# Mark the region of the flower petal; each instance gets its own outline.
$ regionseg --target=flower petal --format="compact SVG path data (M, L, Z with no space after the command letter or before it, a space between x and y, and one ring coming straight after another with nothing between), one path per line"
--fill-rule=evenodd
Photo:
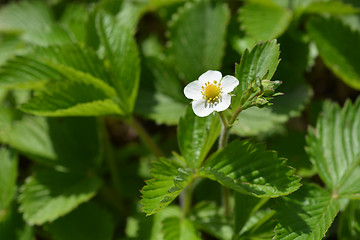
M224 111L225 110L230 106L231 102L231 96L228 94L223 94L220 102L215 106L214 107L213 109L218 112Z
M221 80L222 76L221 72L212 70L208 70L208 71L202 74L199 78L200 84L204 84L209 81L214 82L212 81L217 81L219 82Z
M238 86L239 82L238 79L233 76L229 75L226 75L221 81L222 92L224 93L228 93L234 90L235 87Z
M206 108L205 105L205 100L201 99L203 100L197 100L192 102L192 108L195 114L200 117L204 117L210 115L214 110L214 108L210 108L208 104Z
M198 80L191 82L184 88L184 95L189 99L198 100L203 98L203 96L201 92L201 86Z

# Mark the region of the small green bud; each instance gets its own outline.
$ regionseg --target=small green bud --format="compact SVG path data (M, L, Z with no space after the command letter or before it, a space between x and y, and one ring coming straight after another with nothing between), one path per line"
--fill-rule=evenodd
M262 80L261 82L263 90L264 97L265 96L273 96L277 87L281 85L283 83L280 81L274 81L266 80Z
M258 97L255 101L255 105L260 108L264 107L268 105L269 105L269 101L266 99L262 97Z

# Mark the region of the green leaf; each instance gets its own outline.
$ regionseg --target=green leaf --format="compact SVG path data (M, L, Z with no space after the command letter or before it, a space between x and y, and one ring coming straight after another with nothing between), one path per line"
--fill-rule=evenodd
M240 7L239 19L241 23L241 26L246 33L250 36L259 41L270 40L279 37L288 27L292 19L292 14L290 10L279 6L271 0L249 0L241 9Z
M35 240L34 235L34 229L30 226L25 223L24 222L21 215L18 211L17 205L16 204L12 204L7 210L2 210L0 213L0 239L13 240Z
M360 49L353 46L357 46L360 41L360 33L353 31L347 26L340 21L333 18L332 19L318 18L314 18L307 24L307 29L313 41L316 43L319 53L327 67L338 77L351 87L360 90ZM333 32L337 32L336 36L334 36Z
M293 175L294 170L286 165L286 160L277 157L276 153L272 151L266 151L264 145L260 144L254 144L248 141L243 141L235 140L223 149L215 153L205 162L204 166L198 173L199 176L207 177L218 182L227 187L239 192L252 195L259 197L276 197L288 194L295 191L300 187L299 178Z
M312 2L311 4L307 5L303 11L309 13L326 13L334 15L351 14L355 14L359 13L359 9L356 8L349 4L347 4L341 1L325 1L321 2Z
M203 73L210 69L216 70L220 68L221 63L224 53L226 29L230 14L227 6L223 3L213 3L207 0L199 0L201 1L190 2L186 3L174 16L169 26L170 39L169 52L172 62L177 69L180 75L186 82L190 82L196 79Z
M153 168L152 167L151 174L153 179L146 181L146 186L143 187L142 191L142 199L140 202L142 206L142 211L146 213L148 216L153 214L159 211L171 203L180 193L192 180L194 176L191 169L185 169L181 168L181 165L173 160L162 158L152 164Z
M63 66L61 70L65 78L60 82L49 83L47 88L40 92L28 102L22 105L20 109L31 114L47 116L99 116L113 114L123 114L123 111L119 107L116 93L114 89L101 80L85 73Z
M171 217L163 220L162 225L163 223L164 240L199 240L201 239L193 223L189 220L185 218L180 217Z
M17 188L16 182L18 173L17 164L18 166L17 155L5 148L0 148L0 220L1 218L1 212L6 210L12 201Z
M275 216L279 223L275 230L276 235L273 240L284 239L288 240L292 239L303 240L318 239L322 239L333 221L339 210L339 204L337 199L333 198L331 194L328 192L315 185L304 185L300 190L286 197L280 198L277 201L275 208L277 212Z
M271 40L262 44L257 44L250 52L246 49L243 54L241 58L240 64L236 64L235 69L235 76L239 81L239 85L234 91L236 97L232 100L232 104L234 111L241 103L241 98L248 88L249 84L253 82L257 78L261 80L265 78L269 80L272 78L279 63L279 54L280 56L279 46L275 40Z
M45 229L55 238L59 240L80 240L78 239L97 240L101 239L104 240L108 240L112 239L114 228L114 224L109 213L94 203L90 202L91 203L86 203L80 206L70 213L64 216L49 224L45 225Z
M219 239L228 240L232 239L233 234L233 230L232 225L224 215L223 217L223 212L221 208L212 202L200 202L192 209L190 218L195 224L198 228Z
M220 133L221 128L219 118L220 117L211 115L205 118L200 118L195 115L191 107L187 107L187 111L185 116L181 118L178 127L178 141L180 150L182 155L187 163L187 166L193 169L200 167L203 161L211 149L214 143L218 137Z
M317 120L316 128L310 128L308 132L307 141L307 151L313 164L315 165L321 178L325 183L328 188L332 190L335 195L337 194L343 197L354 197L358 198L360 194L360 188L358 184L360 177L360 168L359 164L360 158L360 97L354 104L347 100L342 110L337 104L329 102L325 102L322 114Z
M140 72L140 68L138 52L136 43L132 36L131 32L125 28L124 28L111 16L101 12L97 17L96 22L97 31L100 37L103 46L105 50L106 59L109 63L108 67L111 75L111 84L116 90L121 101L124 103L122 107L126 115L133 111L138 89Z
M0 65L1 65L17 53L24 51L23 47L24 48L25 47L23 43L17 36L7 35L0 35Z
M46 4L44 1L35 0L33 1L23 1L16 3L14 2L4 6L3 5L0 11L0 31L15 32L32 31L36 31L39 29L44 29L50 25L53 21L53 15L50 8Z
M36 45L44 46L62 44L70 44L76 42L76 40L69 31L70 30L66 29L63 25L52 24L54 25L52 25L45 29L38 29L37 31L33 31L25 33L22 37L23 40L28 43Z
M338 230L338 239L347 240L357 239L360 238L360 201L356 200L352 200L348 205L343 213L341 213L340 218L340 222Z
M50 222L70 212L82 203L87 201L93 197L99 187L101 182L99 178L90 173L89 176L78 174L61 172L50 169L41 169L33 172L33 175L28 178L23 186L22 186L19 198L20 204L20 210L23 214L24 219L31 225L35 224L40 225L46 222Z

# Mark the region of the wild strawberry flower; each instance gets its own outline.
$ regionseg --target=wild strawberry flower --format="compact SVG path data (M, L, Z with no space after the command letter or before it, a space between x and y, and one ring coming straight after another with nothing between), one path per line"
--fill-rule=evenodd
M215 111L220 112L226 110L230 106L231 102L231 96L230 94L239 83L238 79L233 76L228 75L222 78L221 72L212 70L209 70L203 74L198 78L199 79L189 83L184 89L184 94L188 99L192 99L192 108L195 114L200 117L204 117L209 115Z

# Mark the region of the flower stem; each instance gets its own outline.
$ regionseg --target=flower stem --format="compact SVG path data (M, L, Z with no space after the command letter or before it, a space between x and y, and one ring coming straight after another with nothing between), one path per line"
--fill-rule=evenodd
M130 116L129 122L128 120L129 125L133 127L139 135L142 140L153 153L158 157L164 156L163 152L161 150L152 139L146 130L141 124L139 121L138 121L132 116L131 118Z
M192 200L193 188L193 182L191 182L181 193L179 197L180 197L180 204L184 217L187 216L190 211L191 207Z

